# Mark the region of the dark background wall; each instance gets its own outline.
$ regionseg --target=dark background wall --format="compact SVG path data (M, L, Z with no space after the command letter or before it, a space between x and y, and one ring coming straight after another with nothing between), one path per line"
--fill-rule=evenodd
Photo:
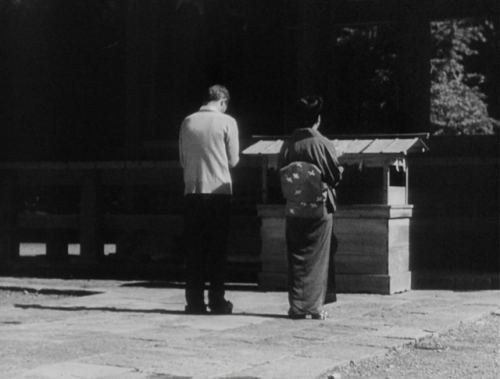
M323 130L327 134L426 132L428 119L419 91L427 86L420 76L427 71L416 64L426 52L419 43L427 32L408 22L409 11L402 12L394 1L388 0L386 11L346 1L333 3L327 1L243 0L239 1L117 0L94 1L76 0L15 1L3 0L0 4L0 121L1 125L0 156L3 160L58 160L127 158L145 142L164 140L176 140L180 123L185 116L199 107L202 92L209 84L220 83L227 85L234 97L228 112L238 120L243 140L258 134L277 135L287 134L293 129L291 111L296 98L312 89L325 97ZM494 64L499 51L479 45L482 54L470 57L468 64L472 70L486 74L484 86L492 117L499 114L498 70ZM437 13L428 3L417 9ZM366 34L364 38L346 37L346 33ZM378 23L368 20L369 14L382 20Z
M333 3L317 0L305 2L281 0L204 1L80 0L12 1L5 0L0 2L0 155L1 161L177 159L177 152L160 144L155 151L150 142L176 140L180 123L185 115L199 108L201 91L213 83L227 84L233 96L229 111L239 122L243 142L254 134L285 135L291 131L293 102L314 81L326 101L323 130L325 134L396 133L427 130L428 113L411 111L414 97L412 85L423 82L419 79L425 67L412 77L412 59L419 57L413 44L419 41L412 32L420 28L394 20L390 6L385 15L370 11L371 4L357 12L345 14L343 23L338 20L340 9L324 6ZM416 208L413 267L498 269L498 197L498 137L430 138L431 152L415 160L411 168L411 201ZM486 75L485 88L492 116L499 115L499 72L492 63L498 55L497 47L483 51L468 62L471 68ZM249 171L243 167L235 171L235 188L241 211L250 215L258 197L260 172L258 168ZM348 203L365 200L377 189L376 174L365 172L361 175L353 173L339 190L341 201ZM365 28L373 14L392 17L378 27L380 45L370 51L362 38L346 45L339 42L345 27ZM126 195L135 198L137 208L169 211L168 202L145 204L155 198L149 191ZM373 81L373 72L386 69L395 74L387 81ZM442 5L440 18L459 9L445 2L434 2ZM311 62L311 57L323 57L321 63ZM318 17L321 28L311 29ZM110 204L118 197L111 193L108 197ZM72 194L63 197L71 203ZM387 1L395 7L397 1Z

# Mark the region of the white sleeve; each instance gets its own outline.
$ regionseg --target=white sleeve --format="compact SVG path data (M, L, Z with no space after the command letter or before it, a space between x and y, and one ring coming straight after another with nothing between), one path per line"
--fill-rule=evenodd
M236 121L233 119L228 128L226 136L226 148L228 159L228 163L231 168L236 166L239 161L239 140L238 129Z

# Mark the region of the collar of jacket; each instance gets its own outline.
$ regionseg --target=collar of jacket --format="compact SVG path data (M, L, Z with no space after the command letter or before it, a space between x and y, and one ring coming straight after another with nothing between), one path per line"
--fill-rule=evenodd
M293 132L292 137L297 138L302 138L311 136L314 137L318 137L322 136L320 132L318 130L311 128L299 128L301 129L297 129Z
M212 106L205 105L200 108L200 111L208 111L219 112L220 114L220 111L216 108Z

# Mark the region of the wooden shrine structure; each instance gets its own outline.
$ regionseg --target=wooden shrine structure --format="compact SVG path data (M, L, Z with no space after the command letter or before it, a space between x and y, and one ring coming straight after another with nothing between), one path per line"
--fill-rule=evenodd
M337 287L340 292L361 292L390 294L411 290L410 253L410 222L413 206L407 203L409 190L407 158L409 154L422 153L429 150L423 140L415 136L404 138L385 138L332 140L338 152L340 165L351 165L383 168L383 199L381 204L358 204L346 206L339 206L334 218L334 230L340 245L335 256ZM268 289L286 288L287 278L287 259L285 237L285 219L284 204L266 204L268 167L276 167L277 159L283 140L262 140L247 148L242 154L261 157L263 173L263 204L258 206L259 215L262 219L261 235L262 241L262 270L259 275L260 287ZM391 166L405 170L406 178L404 186L391 186L390 173ZM348 176L342 180L349 180Z

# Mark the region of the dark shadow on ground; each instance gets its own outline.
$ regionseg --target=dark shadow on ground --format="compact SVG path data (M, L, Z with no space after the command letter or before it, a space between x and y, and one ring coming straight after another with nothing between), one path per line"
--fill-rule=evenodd
M80 297L101 294L102 292L87 290L62 289L37 289L29 288L18 286L1 286L0 290L22 292L34 294L47 295L55 295L73 297Z
M131 287L154 288L176 288L185 289L185 282L159 281L141 281L138 282L122 284L121 287ZM255 292L268 292L260 289L257 284L249 283L229 283L224 287L228 291ZM206 289L208 290L208 286Z
M200 317L201 316L208 317L221 317L221 315L213 315L209 314L203 315L188 315L183 311L159 309L133 309L109 307L67 307L47 306L36 304L14 304L14 307L24 309L38 309L45 310L66 311L70 312L89 311L111 312L122 313L134 313L157 314L161 314L180 315ZM238 312L231 315L232 316L248 316L268 318L288 318L287 315L281 314L264 314L254 313Z

